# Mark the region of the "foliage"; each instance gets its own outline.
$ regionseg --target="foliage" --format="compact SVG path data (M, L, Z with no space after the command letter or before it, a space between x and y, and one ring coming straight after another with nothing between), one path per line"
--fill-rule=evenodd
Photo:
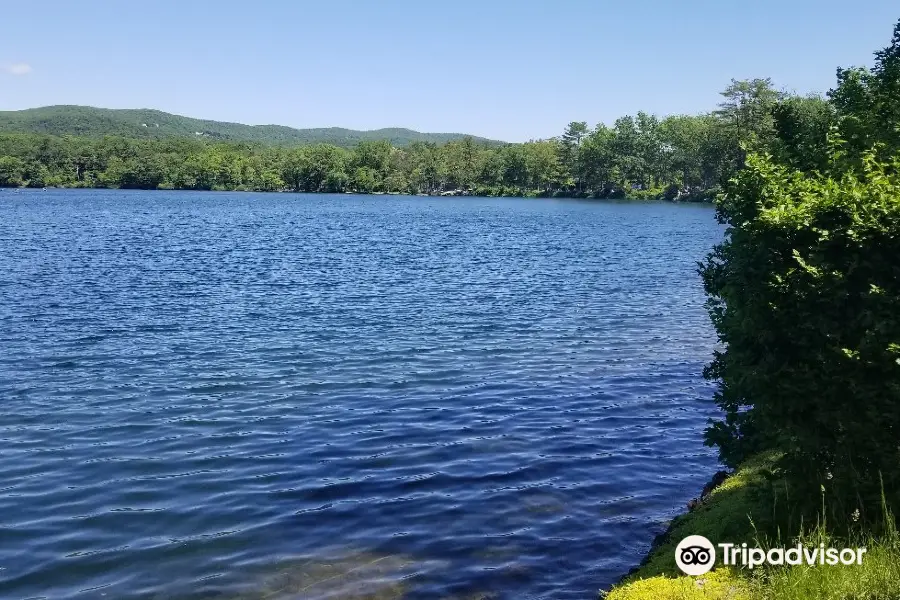
M829 92L829 98L840 116L840 137L848 142L848 152L855 156L861 156L865 150L879 144L882 157L890 157L900 151L900 21L894 28L891 44L875 54L875 65L869 70L859 68L837 69L838 86Z
M788 98L774 106L772 110L774 122L775 138L770 144L772 152L778 162L802 171L827 171L829 167L829 147L828 140L829 134L836 123L837 115L832 104L818 96Z
M216 141L242 142L289 146L323 143L349 148L361 142L384 140L396 146L405 146L415 142L447 143L467 136L456 133L424 133L402 128L389 128L370 131L359 131L341 128L296 129L277 125L249 125L191 118L149 109L107 109L84 106L61 105L42 107L17 111L0 111L0 133L25 133L90 137L119 136L140 139L157 139L176 136ZM479 143L498 145L498 141L476 138Z
M0 187L17 187L23 185L24 181L25 164L20 158L8 156L0 156Z
M877 490L881 473L889 490L900 489L897 466L900 455L896 441L900 430L900 318L896 311L900 295L896 261L900 253L900 160L885 167L869 155L861 172L851 171L838 178L828 175L805 176L762 157L750 157L747 167L729 185L718 209L721 222L729 225L728 237L707 260L702 271L713 321L726 350L717 354L707 373L722 382L716 398L726 417L708 430L708 440L721 448L724 461L732 463L765 446L784 450L791 473L816 487L832 477L848 500Z
M113 110L66 106L0 113L0 185L240 190L435 194L446 193L481 193L511 196L558 196L684 200L709 200L708 192L742 164L741 143L750 144L762 137L771 142L773 126L770 112L774 101L782 96L767 79L731 83L721 112L697 116L673 115L662 119L643 112L617 119L611 127L601 123L592 129L586 122L570 122L560 137L509 145L457 134L419 134L406 130L359 132L335 129L302 131L272 126L250 126L192 119L150 110Z
M879 63L870 76L858 71L839 82L834 112L815 99L793 99L776 106L773 112L778 139L772 143L777 159L767 154L751 155L745 167L726 186L717 206L719 221L728 226L726 238L701 266L711 317L725 349L716 354L705 375L721 383L715 398L725 416L707 429L707 442L719 447L722 460L733 466L760 449L776 448L784 454L783 466L794 483L806 489L800 498L815 498L820 485L828 485L839 519L859 507L864 519L877 504L882 488L893 501L900 495L900 446L900 319L897 314L900 286L896 262L900 252L900 155L887 153L890 134L876 139L874 130L846 141L826 131L834 123L843 132L897 112L900 96L881 97L895 52L891 49L878 53ZM861 80L874 100L866 106L845 102L855 94ZM861 142L879 144L859 151ZM892 48L900 42L900 24Z
M772 108L786 96L773 88L770 78L744 81L733 80L722 94L724 99L718 112L730 126L734 135L739 139L747 140L753 148L768 147L775 135Z

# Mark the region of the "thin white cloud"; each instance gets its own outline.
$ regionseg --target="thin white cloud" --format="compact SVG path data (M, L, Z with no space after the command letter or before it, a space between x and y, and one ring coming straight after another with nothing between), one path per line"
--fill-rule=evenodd
M26 63L14 63L16 64L5 65L3 69L6 73L17 76L26 75L32 71L32 67Z

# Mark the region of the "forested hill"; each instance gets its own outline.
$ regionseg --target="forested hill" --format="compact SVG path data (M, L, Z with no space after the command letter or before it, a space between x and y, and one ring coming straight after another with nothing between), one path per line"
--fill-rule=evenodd
M188 119L153 111L106 111L65 107L43 111L60 111L74 122L61 131L55 119L35 119L28 133L5 132L0 112L0 187L110 187L114 188L384 193L570 196L606 198L664 198L672 200L704 200L714 196L716 186L742 167L745 148L759 148L779 156L792 153L807 163L821 160L817 149L827 147L827 135L836 118L835 107L823 97L793 97L777 90L768 78L731 82L717 111L694 116L672 115L662 118L643 112L618 118L611 127L601 122L591 129L585 121L571 122L558 137L519 144L482 143L468 136L439 143L398 139L361 139L353 135L378 136L380 132L339 132L336 138L314 138L304 131L275 127L254 127ZM41 114L41 110L8 113L16 116ZM277 132L281 140L262 135L266 130ZM122 114L138 116L134 123L122 118ZM253 136L235 139L242 131ZM282 143L247 143L268 140ZM75 117L86 113L85 122Z
M431 142L440 144L465 138L466 134L450 133L424 133L402 128L390 128L366 131L360 131L334 127L330 128L297 129L276 125L249 125L191 118L149 109L108 109L83 106L60 105L13 111L0 111L0 133L29 133L91 137L113 135L142 139L156 139L170 137L189 137L219 141L252 142L270 145L296 146L318 143L325 143L349 148L363 141L385 140L398 148L414 142ZM474 141L495 146L502 142L474 137Z

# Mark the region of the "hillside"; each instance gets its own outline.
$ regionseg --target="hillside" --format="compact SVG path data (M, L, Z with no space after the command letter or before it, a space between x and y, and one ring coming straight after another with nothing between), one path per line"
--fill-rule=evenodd
M349 147L366 140L388 140L395 146L404 146L417 141L443 143L468 136L457 133L424 133L402 128L390 128L366 131L360 131L334 127L330 128L297 129L278 125L249 125L191 118L150 109L109 109L81 106L60 105L13 111L0 111L0 133L31 133L96 137L107 135L118 135L133 138L193 137L221 141L253 142L270 145L302 145L316 143L327 143L345 147ZM496 141L472 136L475 141L490 144L501 144Z

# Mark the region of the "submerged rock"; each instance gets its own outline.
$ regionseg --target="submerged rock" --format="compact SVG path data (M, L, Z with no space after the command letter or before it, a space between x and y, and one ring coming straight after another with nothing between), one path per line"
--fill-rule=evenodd
M249 591L235 597L235 600L400 600L407 590L403 579L410 574L410 567L416 563L408 557L367 553L354 553L330 558L325 557L280 564L275 572L264 576L258 589Z

